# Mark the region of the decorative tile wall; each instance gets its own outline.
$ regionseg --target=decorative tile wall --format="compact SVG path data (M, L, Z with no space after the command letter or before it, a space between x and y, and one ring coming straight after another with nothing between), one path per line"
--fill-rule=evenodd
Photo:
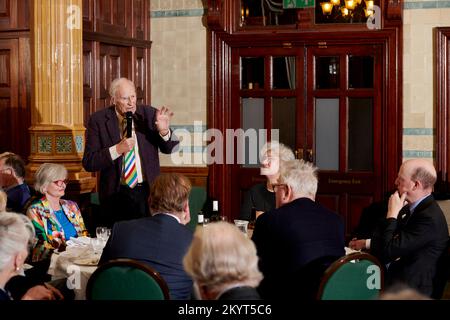
M151 0L151 24L152 58L151 64L152 74L152 105L156 107L167 106L173 110L174 115L172 119L173 129L187 128L190 136L182 142L180 148L185 156L189 155L200 154L206 144L199 139L194 139L194 121L201 122L199 126L203 132L206 128L207 90L207 50L206 46L207 38L207 32L201 21L205 11L200 0L163 0L159 1ZM161 155L161 164L167 166L180 165L171 160L171 156ZM185 163L180 166L190 166ZM206 166L202 165L190 164L196 166ZM192 143L188 144L189 139Z
M410 1L406 0L404 4L403 29L403 125L403 156L404 160L417 157L434 159L434 142L435 128L433 76L434 65L433 60L434 55L433 48L433 28L440 26L450 26L450 1Z

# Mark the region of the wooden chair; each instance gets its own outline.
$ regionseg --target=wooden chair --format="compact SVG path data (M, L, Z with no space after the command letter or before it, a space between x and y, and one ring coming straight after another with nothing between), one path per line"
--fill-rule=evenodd
M318 297L319 300L369 300L377 298L383 289L384 275L384 268L376 258L370 254L357 252L342 257L330 265L330 267L326 270L319 286Z
M116 259L108 262L100 266L92 275L87 283L86 294L87 300L166 300L170 299L168 286L159 273L152 268L138 261L130 259Z

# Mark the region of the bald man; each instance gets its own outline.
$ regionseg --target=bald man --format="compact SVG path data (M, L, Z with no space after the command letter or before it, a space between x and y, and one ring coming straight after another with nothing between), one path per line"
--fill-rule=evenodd
M387 264L387 285L399 282L404 283L418 290L424 294L430 296L433 290L433 279L436 273L437 264L440 257L446 249L449 237L447 224L443 213L431 194L437 176L434 166L428 161L421 159L412 159L404 162L400 168L395 184L398 189L389 199L387 216L385 220L380 223L370 243L371 252Z

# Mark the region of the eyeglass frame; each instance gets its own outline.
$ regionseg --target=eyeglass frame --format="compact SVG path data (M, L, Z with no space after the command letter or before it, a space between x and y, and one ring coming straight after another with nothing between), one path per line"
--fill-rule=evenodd
M287 184L285 183L273 183L275 184L271 184L272 189L275 191L276 191L276 188L282 186L287 187Z
M65 179L59 179L51 182L53 183L59 187L61 187L63 182L67 187L67 185L69 181L67 178Z

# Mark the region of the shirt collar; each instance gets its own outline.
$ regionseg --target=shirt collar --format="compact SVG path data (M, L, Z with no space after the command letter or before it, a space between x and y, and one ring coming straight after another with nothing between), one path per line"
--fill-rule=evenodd
M160 212L153 214L156 215L161 214L170 216L174 218L179 222L177 223L181 223L181 220L175 215L171 213L165 212Z
M416 201L410 204L409 207L410 213L412 214L417 206L426 198L431 195L430 194L432 193L428 194Z

